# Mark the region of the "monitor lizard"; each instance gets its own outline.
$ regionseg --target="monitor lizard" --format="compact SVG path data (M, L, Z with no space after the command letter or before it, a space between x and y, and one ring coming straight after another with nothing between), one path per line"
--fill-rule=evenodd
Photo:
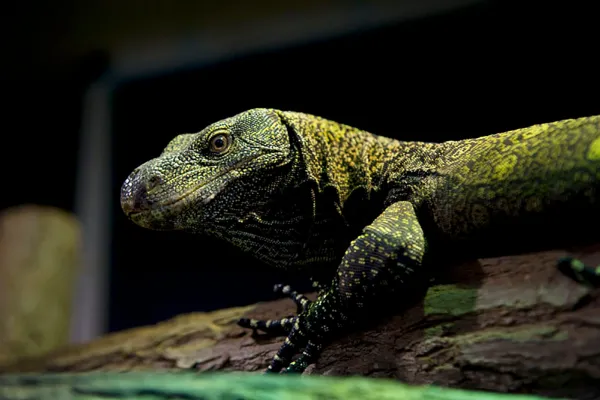
M454 258L477 258L523 251L539 245L550 246L557 240L588 235L585 229L599 226L598 191L600 184L600 115L540 124L476 138L436 143L395 140L306 113L255 108L215 123L196 133L177 135L159 156L135 168L121 187L121 208L135 224L154 230L181 230L218 237L246 251L270 266L302 272L314 279L319 296L312 302L285 284L275 288L298 301L299 315L279 320L261 321L242 318L238 324L249 328L287 333L286 339L268 367L268 372L301 372L317 358L326 340L347 330L355 323L367 319L391 295L401 295L425 280L434 268ZM600 270L569 257L556 261L563 271L584 283L598 284Z

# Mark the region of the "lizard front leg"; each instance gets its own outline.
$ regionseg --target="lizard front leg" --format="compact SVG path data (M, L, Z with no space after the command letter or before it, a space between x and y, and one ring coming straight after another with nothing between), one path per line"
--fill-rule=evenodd
M365 227L361 235L354 240L346 251L338 268L337 273L328 290L324 291L297 316L284 343L272 360L267 372L278 372L285 368L287 372L301 372L318 357L325 340L338 335L372 311L377 299L381 298L386 293L390 294L407 284L421 265L424 254L425 242L422 230L411 203L407 202L398 202L389 206L369 225ZM290 363L293 356L304 346L304 351L298 359Z

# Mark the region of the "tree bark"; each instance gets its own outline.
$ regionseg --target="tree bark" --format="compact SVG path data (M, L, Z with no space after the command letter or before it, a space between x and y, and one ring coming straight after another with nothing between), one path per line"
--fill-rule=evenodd
M441 282L430 287L425 297L401 314L386 319L369 328L352 332L325 348L318 362L307 369L306 374L344 375L362 375L372 377L392 377L411 384L434 384L451 387L587 399L600 398L600 289L592 289L571 280L556 269L556 259L568 253L564 251L550 251L514 256L480 260L450 268ZM0 372L22 372L158 370L170 370L194 367L199 370L257 371L264 370L284 338L254 335L234 324L239 317L274 318L295 314L295 306L291 300L283 299L250 306L183 315L154 326L139 328L108 335L91 343L67 348L40 358L32 358L1 368ZM593 265L600 264L600 245L570 250L569 253Z

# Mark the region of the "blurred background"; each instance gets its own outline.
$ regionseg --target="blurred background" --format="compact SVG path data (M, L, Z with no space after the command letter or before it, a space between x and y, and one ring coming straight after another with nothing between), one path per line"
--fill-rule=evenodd
M311 113L380 134L404 140L440 141L485 135L539 123L600 113L600 83L597 60L600 35L592 2L567 1L405 0L172 1L58 0L5 3L1 17L2 49L3 140L1 209L10 214L18 205L38 205L76 217L75 226L44 229L45 240L65 240L59 253L68 250L73 257L58 256L56 265L70 264L61 273L70 274L57 289L68 293L68 341L83 342L109 332L155 323L182 313L236 306L274 298L272 284L285 280L307 290L307 282L280 275L229 245L209 238L174 233L146 231L127 220L119 207L119 188L133 168L158 155L171 138L180 133L199 131L208 124L250 108L269 107ZM0 258L42 231L40 226L22 219L7 224L0 239ZM14 259L0 263L0 291L7 288L9 265ZM32 283L9 285L26 299L34 296ZM41 269L29 256L38 250L27 248L20 262ZM23 240L6 244L18 233ZM44 274L40 286L50 281ZM61 275L59 267L50 275Z

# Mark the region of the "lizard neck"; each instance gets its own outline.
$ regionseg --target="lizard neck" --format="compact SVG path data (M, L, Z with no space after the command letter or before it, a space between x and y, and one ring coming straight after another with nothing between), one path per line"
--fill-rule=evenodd
M267 197L267 202L252 204L241 218L223 215L227 220L214 225L220 230L214 233L250 252L256 257L270 265L288 270L298 269L313 275L333 273L341 257L352 239L383 210L398 171L411 166L422 153L413 149L413 144L383 137L318 117L294 112L279 112L283 123L287 126L292 146L292 158L287 166L273 175L258 171L266 187L276 187L277 191ZM250 192L257 188L250 186L244 189Z
M361 229L389 203L402 200L419 203L424 194L428 179L437 174L442 157L440 144L414 141L406 142L372 134L362 130L315 116L292 112L284 112L284 119L299 138L302 157L309 180L314 181L320 195L330 193L325 199L331 200L351 225L355 223ZM351 214L360 214L361 218L352 218ZM367 209L373 214L365 213Z
M285 121L299 139L302 156L308 178L315 183L319 193L335 192L336 202L341 209L352 196L354 192L363 192L368 196L380 189L385 180L386 169L396 153L393 148L400 146L400 142L315 116L293 112L283 112Z
M341 257L352 239L381 212L383 208L389 171L401 142L379 136L348 126L307 114L292 112L282 112L281 116L289 131L299 158L295 163L296 181L288 187L295 189L294 198L306 198L308 192L312 198L312 205L310 209L294 206L293 210L298 216L310 214L310 224L305 224L304 246L293 262L295 266L314 275L333 273Z
M314 275L310 268L324 272L334 270L349 242L358 229L362 229L372 213L373 217L378 213L378 203L383 204L383 199L379 198L380 188L385 182L384 176L387 165L393 157L388 148L398 142L320 118L296 112L279 112L282 121L288 129L292 149L290 163L272 176L260 171L265 187L276 187L278 192L268 196L265 203L258 202L249 207L242 217L230 218L215 225L216 234L251 253L268 264L290 270L297 268ZM257 189L248 186L248 192Z

